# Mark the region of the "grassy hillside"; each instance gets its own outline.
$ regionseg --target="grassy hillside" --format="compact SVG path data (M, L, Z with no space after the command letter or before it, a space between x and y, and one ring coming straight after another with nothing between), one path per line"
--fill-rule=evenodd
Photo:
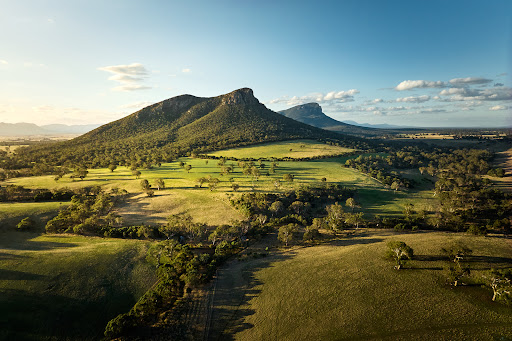
M96 238L66 235L41 235L23 232L0 232L0 340L45 340L49 339L96 340L101 337L106 323L118 314L128 310L136 301L155 281L154 272L144 260L147 245L146 241Z
M512 247L508 241L500 238L488 238L446 233L430 233L399 234L383 231L367 231L351 238L336 240L321 246L285 250L271 257L233 262L222 271L217 285L214 315L221 318L213 321L213 336L218 335L223 327L225 335L232 335L235 340L369 340L476 340L507 339L512 337L512 309L491 301L492 291L479 285L454 288L446 285L442 269L445 265L440 248L454 241L462 241L474 250L469 262L474 278L479 278L491 267L511 266ZM395 271L392 263L384 258L387 240L403 240L414 249L417 260L411 261L405 270Z

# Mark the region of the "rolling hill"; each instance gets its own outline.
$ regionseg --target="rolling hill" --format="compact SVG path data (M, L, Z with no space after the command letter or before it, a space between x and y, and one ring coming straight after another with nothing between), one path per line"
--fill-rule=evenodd
M194 151L201 152L265 142L288 140L301 138L345 140L349 144L356 143L355 138L347 137L302 123L273 112L258 101L250 88L242 88L221 96L204 98L188 95L177 96L149 106L121 119L104 125L74 139L47 146L26 151L27 156L32 155L32 160L43 158L53 163L62 164L64 160L90 163L94 159L93 166L105 163L110 159L118 159L125 160L127 155L131 155L135 152L147 154L156 150L161 153L181 155Z

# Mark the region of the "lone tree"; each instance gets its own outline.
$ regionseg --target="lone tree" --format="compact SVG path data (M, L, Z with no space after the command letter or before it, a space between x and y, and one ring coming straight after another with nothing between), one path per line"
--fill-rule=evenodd
M163 179L159 178L155 180L155 186L156 186L158 190L165 188L165 183Z
M298 228L297 224L291 223L287 225L285 225L280 227L278 233L278 240L288 246L289 242L291 242L293 238L293 234L297 229Z
M497 269L492 269L489 276L487 277L489 285L493 291L492 301L501 301L507 304L512 304L512 269L503 269L495 270Z
M148 181L149 180L144 179L140 181L140 185L141 187L144 191L149 190L151 186L150 185Z
M202 178L199 178L196 180L199 184L199 188L202 188L202 185L207 182L208 182L208 178L204 177L200 177Z
M110 164L108 167L108 168L111 172L115 172L113 171L118 167L114 164Z
M442 248L441 252L447 256L449 262L448 266L444 270L448 281L450 285L457 286L461 282L464 277L470 276L470 269L469 265L464 265L463 262L472 252L467 246L461 243L455 243L446 248Z
M400 241L391 241L387 243L388 249L386 254L389 259L394 260L396 264L394 268L399 271L404 265L406 261L413 258L413 249L404 242Z
M355 200L355 199L351 197L347 199L345 205L346 203L346 206L350 207L352 212L354 211L354 208L359 207L359 206Z
M187 166L186 164L184 168L187 172L188 174L192 168L193 167L189 164L187 164Z
M283 176L283 180L289 182L293 182L294 178L294 175L290 174L284 174Z
M237 192L240 186L236 183L233 183L232 186L233 191Z
M132 172L132 176L133 175L137 178L135 179L139 179L141 175L141 172L138 170L133 170Z

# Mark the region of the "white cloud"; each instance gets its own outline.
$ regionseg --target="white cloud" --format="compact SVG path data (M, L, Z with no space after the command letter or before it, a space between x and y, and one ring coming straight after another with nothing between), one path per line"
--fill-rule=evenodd
M426 95L421 95L423 96L411 96L407 97L399 98L396 99L396 102L403 102L422 103L430 100L430 96Z
M189 68L184 68L183 70L182 68L182 73L190 73L191 71L191 69Z
M491 107L488 109L494 111L507 110L508 108L508 107L503 105L497 105L495 106Z
M415 80L405 80L398 84L395 88L395 90L401 91L405 90L409 90L417 88L441 88L446 86L446 84L442 81L437 81Z
M341 103L350 102L354 101L354 95L358 94L359 90L355 89L351 89L346 91L332 91L325 94L319 93L314 93L300 97L296 96L291 97L287 96L283 96L279 98L268 101L267 104L276 104L283 103L290 106L294 106L312 102L323 103L327 105L333 105L337 103Z
M122 85L112 88L112 90L117 91L131 91L140 90L151 89L152 87L141 84L148 76L149 72L142 64L138 63L134 63L126 65L121 65L107 66L98 68L98 70L104 71L114 74L107 79L118 82Z
M512 100L512 88L499 86L501 87L497 87L489 88L482 90L478 89L460 88L453 88L442 90L440 93L441 96L451 96L444 100L447 101L491 101Z
M0 64L6 65L9 63L5 60L0 59Z
M476 84L486 84L492 82L492 81L493 80L479 77L468 77L466 78L455 78L450 80L449 83L455 86L475 85Z
M48 17L47 22L51 24L55 24L55 20L51 18L49 18Z

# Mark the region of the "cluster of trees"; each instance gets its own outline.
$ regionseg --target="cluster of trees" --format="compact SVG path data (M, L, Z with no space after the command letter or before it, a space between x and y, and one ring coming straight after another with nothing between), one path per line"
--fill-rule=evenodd
M57 216L47 222L45 229L50 233L60 233L99 234L103 226L119 226L121 222L121 218L113 210L115 204L125 199L127 192L114 187L109 193L103 191L99 185L93 187L83 187L80 194L75 194L71 199L71 204L61 210Z
M37 201L63 201L70 200L73 195L79 194L80 190L72 190L68 188L63 188L48 190L50 189L29 189L22 186L14 185L9 185L5 186L0 186L0 202L20 202Z
M107 324L104 334L109 339L119 338L125 336L146 338L161 334L166 338L186 339L185 327L176 320L176 314L178 310L186 292L210 280L218 266L233 254L239 251L239 245L235 243L222 242L205 252L201 249L194 249L189 244L183 245L173 239L168 239L152 245L148 251L146 259L155 267L158 281L151 289L142 296L129 312L118 315ZM148 327L157 325L161 327Z

